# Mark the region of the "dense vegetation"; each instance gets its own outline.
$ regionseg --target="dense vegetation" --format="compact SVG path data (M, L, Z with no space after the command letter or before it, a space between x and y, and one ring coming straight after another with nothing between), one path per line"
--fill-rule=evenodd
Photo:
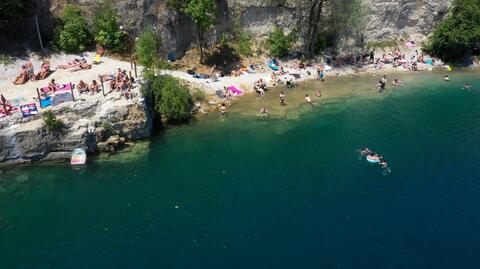
M294 43L296 39L296 35L292 32L287 35L285 35L284 30L280 28L276 28L275 30L270 33L267 40L267 44L271 55L277 57L283 57L287 55L291 50Z
M428 52L447 61L457 61L461 60L469 53L478 54L480 49L480 0L455 0L450 13L447 17L434 31L425 47Z
M136 43L136 55L140 64L147 68L151 68L155 66L157 61L158 55L157 50L158 52L158 38L151 27L148 27L143 30L138 39Z
M56 37L56 42L59 48L64 51L69 53L73 53L85 51L92 43L92 34L90 33L88 25L83 15L81 10L78 6L74 5L67 5L62 12L59 18L59 26L57 29Z
M167 119L168 123L175 124L183 123L189 120L191 116L191 110L193 103L193 99L188 86L177 79L169 75L156 75L152 72L148 72L144 74L148 81L143 90L144 94L151 98L154 103L155 110L158 115Z
M57 27L55 35L56 45L62 50L66 52L82 52L90 48L94 41L99 45L113 52L124 52L129 45L126 41L128 36L125 30L120 27L118 10L114 6L112 0L103 0L97 8L93 18L93 25L89 25L85 19L85 15L80 6L72 4L66 5L58 19L59 23Z
M105 0L100 3L96 12L94 18L93 28L95 29L95 41L101 46L114 52L120 52L124 51L127 47L127 34L123 28L123 25L121 28L119 22L120 16L117 9L116 9L111 0Z

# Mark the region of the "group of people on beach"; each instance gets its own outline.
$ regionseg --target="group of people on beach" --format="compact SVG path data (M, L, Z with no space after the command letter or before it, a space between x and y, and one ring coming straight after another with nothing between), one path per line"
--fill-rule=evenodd
M31 61L27 61L26 63L22 65L18 76L11 82L16 85L20 85L24 84L30 80L31 81L42 80L46 78L50 75L51 72L50 67L50 63L48 60L44 60L42 64L39 72L35 74L34 67Z

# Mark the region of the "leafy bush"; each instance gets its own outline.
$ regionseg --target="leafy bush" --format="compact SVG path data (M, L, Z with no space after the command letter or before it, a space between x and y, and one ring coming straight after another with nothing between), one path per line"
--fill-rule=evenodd
M450 13L446 19L438 25L438 26L430 37L424 49L428 52L447 61L454 61L463 58L467 53L480 49L480 0L455 0Z
M108 131L112 131L113 129L112 125L108 122L107 121L103 121L101 124L101 126L104 130Z
M252 48L251 50L252 42L252 37L250 33L241 31L243 32L236 33L235 43L234 48L237 53L244 56L250 56L252 53Z
M46 127L49 132L51 132L60 131L62 128L64 124L60 119L57 119L53 112L49 110L50 111L47 111L43 112L43 119Z
M151 73L148 76L155 106L155 111L162 116L166 117L169 123L181 123L186 121L190 118L193 101L188 86L184 84L177 79L169 75L161 76L156 76Z
M124 51L127 47L127 34L124 29L120 29L119 20L120 16L119 16L118 11L114 6L112 0L103 0L98 7L97 11L94 18L95 37L95 41L100 45L105 48L115 52L119 52Z
M390 49L395 49L399 48L401 42L400 39L396 38L392 38L388 39L375 41L369 41L366 45L367 48L370 49L383 49L381 50Z
M71 53L81 52L86 50L91 44L92 36L89 30L87 23L84 18L81 10L79 6L71 4L72 5L67 5L60 15L59 20L60 24L56 32L56 41L59 48L66 52Z
M197 88L198 89L196 89L192 92L192 96L193 100L197 102L201 102L205 101L207 97L206 96L205 92Z
M158 48L158 38L152 28L148 27L142 31L136 44L136 54L138 58L140 64L145 67L150 68L154 66L158 58L157 52Z
M285 35L284 31L280 28L276 28L273 32L270 33L267 40L267 44L269 48L271 55L277 57L282 57L287 55L290 51L291 50L296 38L295 34L292 31L289 35Z

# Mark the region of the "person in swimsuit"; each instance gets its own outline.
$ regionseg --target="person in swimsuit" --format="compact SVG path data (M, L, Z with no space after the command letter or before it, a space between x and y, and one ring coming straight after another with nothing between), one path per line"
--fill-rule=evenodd
M220 107L220 113L222 117L226 114L226 110L227 110L225 103L222 103Z
M99 91L99 86L97 82L95 81L97 80L93 80L92 83L89 88L90 88L91 94L92 95L93 95Z
M268 117L268 108L267 110L266 106L262 106L261 110L260 111L260 115L263 117Z
M366 148L362 150L361 153L362 156L370 155L374 153L373 151L368 148Z
M311 97L310 97L307 93L304 99L304 102L311 105L315 107L317 107L320 105L317 103L312 101Z
M286 96L283 91L279 94L280 104L281 106L285 106L286 104Z
M79 94L86 93L89 91L89 86L82 80L81 79L78 85L77 84L77 89L79 93Z

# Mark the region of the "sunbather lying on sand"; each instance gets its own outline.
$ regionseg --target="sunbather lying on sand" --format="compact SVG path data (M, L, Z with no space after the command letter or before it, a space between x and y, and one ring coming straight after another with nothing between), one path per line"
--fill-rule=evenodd
M92 65L85 62L86 63L83 63L71 70L71 72L74 72L82 70L87 70L92 68Z
M68 69L80 66L83 62L86 59L74 59L73 61L66 63L68 64L62 65L57 66L57 69ZM86 61L85 62L86 64Z

